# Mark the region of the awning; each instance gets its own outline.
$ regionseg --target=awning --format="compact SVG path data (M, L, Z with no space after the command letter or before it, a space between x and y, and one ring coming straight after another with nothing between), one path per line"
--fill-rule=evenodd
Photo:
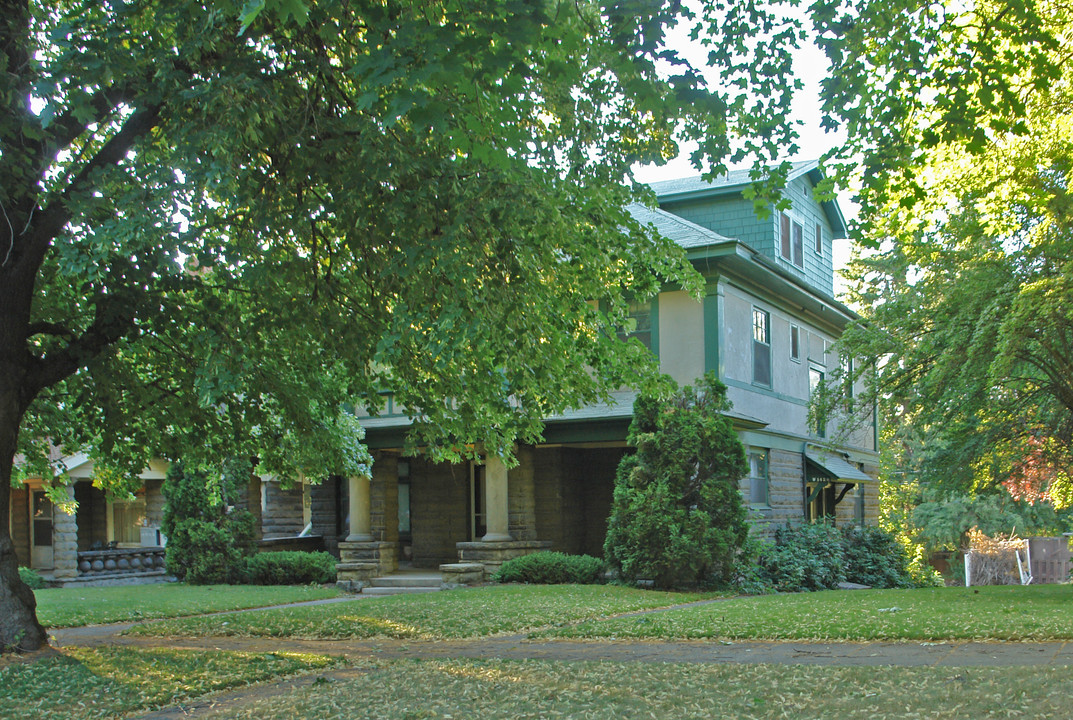
M849 483L866 482L875 482L874 478L868 475L839 456L831 453L810 452L805 453L808 463L819 470L827 478Z

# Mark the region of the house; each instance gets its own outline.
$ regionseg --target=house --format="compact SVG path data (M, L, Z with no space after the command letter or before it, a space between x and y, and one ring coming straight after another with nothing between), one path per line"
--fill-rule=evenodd
M828 518L837 523L865 523L877 518L877 432L872 408L852 408L864 421L847 437L840 436L835 419L810 423L809 396L843 362L831 349L854 313L834 299L832 242L848 232L836 202L816 200L812 191L822 178L816 162L794 164L785 191L793 206L760 219L743 192L751 183L747 172L733 172L713 183L697 178L656 183L658 210L637 206L630 211L684 248L707 283L701 300L675 288L666 288L650 301L631 304L636 326L630 333L657 355L662 370L684 385L713 370L726 385L734 409L728 413L747 449L750 470L740 488L759 526ZM389 398L383 414L361 418L375 459L371 478L335 478L316 486L299 484L288 490L269 479L251 478L246 507L255 513L265 541L311 534L321 537L326 548L341 555L340 576L356 581L394 570L402 559L420 567L445 567L445 576L480 575L508 558L546 548L601 556L617 466L624 453L635 393L622 389L608 401L547 418L542 443L516 447L517 466L508 470L498 458L464 464L437 463L400 453L411 421ZM76 517L54 512L37 483L13 492L12 530L22 563L53 569L58 577L112 572L126 553L144 569L147 557L158 558L163 466L147 468L144 489L133 503L110 501L88 481L93 471L88 459L72 458L67 464L78 509ZM852 407L854 387L845 387L845 407Z
M843 360L831 348L855 314L834 298L832 242L848 233L837 202L817 199L812 192L822 177L816 161L794 164L785 191L792 208L759 218L743 192L750 184L748 172L733 172L713 183L694 178L653 184L659 208L631 207L636 216L682 246L707 283L701 300L670 287L648 302L635 302L630 310L637 328L631 333L658 356L661 370L686 385L711 370L727 385L734 408L729 414L747 450L750 470L740 487L760 526L827 518L837 523L866 523L877 517L877 434L873 409L851 408L863 421L836 445L837 421L809 422L809 396ZM542 443L516 447L519 464L508 471L498 459L451 465L399 454L410 420L389 402L384 414L361 419L376 459L371 479L351 478L346 486L313 491L347 496L350 523L340 547L346 569L356 579L395 568L401 555L421 567L481 563L487 570L510 557L544 548L601 555L617 465L623 454L635 393L623 390L609 403L581 408L547 419ZM854 387L845 387L845 407L852 407ZM339 526L317 528L327 535Z

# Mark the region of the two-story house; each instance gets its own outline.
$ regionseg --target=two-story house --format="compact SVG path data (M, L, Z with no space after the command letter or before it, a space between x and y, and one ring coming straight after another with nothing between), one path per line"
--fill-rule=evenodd
M841 362L831 347L854 314L834 298L832 241L847 236L845 221L836 202L816 200L812 191L822 177L815 161L794 165L785 192L792 207L760 218L743 192L751 183L747 172L733 172L714 183L695 178L653 184L660 208L631 208L637 217L683 247L707 283L702 299L672 287L630 308L637 325L632 333L658 356L661 370L686 385L712 369L727 386L734 406L730 414L748 451L750 473L741 483L742 494L761 525L830 518L839 523L873 521L877 514L876 435L870 408L853 408L867 420L846 438L837 432L836 422L810 422L809 395ZM312 489L313 504L326 510L313 516L314 529L325 536L349 531L342 558L377 564L380 572L392 569L401 557L423 567L470 560L492 566L509 556L547 547L572 553L602 554L616 467L624 453L635 393L621 390L610 404L589 406L547 419L542 444L517 447L518 465L508 471L497 459L463 465L439 464L399 454L410 420L389 405L384 415L362 419L375 458L372 481L357 479ZM331 503L315 500L348 495L349 528L344 526L346 513L330 511ZM852 403L852 388L846 388L846 405Z

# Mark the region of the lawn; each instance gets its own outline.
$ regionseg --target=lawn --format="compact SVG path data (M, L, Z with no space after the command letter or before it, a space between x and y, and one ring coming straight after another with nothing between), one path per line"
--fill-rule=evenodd
M192 586L176 582L134 586L45 589L36 591L38 619L47 627L66 627L173 617L282 604L335 597L340 594L336 589L316 586Z
M339 659L316 655L303 655L285 652L262 654L217 651L209 653L163 649L95 648L68 648L60 655L39 660L31 664L13 664L0 668L0 716L6 720L64 720L113 717L136 711L144 711L177 704L213 692L301 673L334 668L340 665Z
M492 719L559 718L597 719L650 718L829 718L871 720L879 718L973 718L996 717L1068 718L1073 679L1067 668L894 668L751 665L706 665L532 661L419 661L369 662L367 673L356 679L329 681L244 705L222 705L205 717L289 720L293 718L349 719L482 718Z
M504 585L427 594L390 596L342 604L257 611L235 615L177 619L134 626L129 634L172 637L228 636L327 639L385 637L405 639L432 639L469 638L508 633L520 633L544 627L638 610L670 606L699 599L699 595L648 591L615 586L541 586Z
M636 617L601 619L533 633L541 637L671 639L872 640L894 641L983 640L1073 640L1073 585L1040 585L1036 586L996 586L973 588L934 588L907 590L833 591L740 598Z

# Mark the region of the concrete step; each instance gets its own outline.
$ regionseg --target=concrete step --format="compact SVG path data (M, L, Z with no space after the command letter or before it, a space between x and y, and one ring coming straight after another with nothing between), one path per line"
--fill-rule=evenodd
M362 595L378 596L382 596L404 594L412 594L436 592L440 591L440 587L424 586L403 586L389 587L367 586L361 590Z
M440 583L440 576L437 574L400 574L395 575L371 578L370 583L373 587L388 588L438 587Z

